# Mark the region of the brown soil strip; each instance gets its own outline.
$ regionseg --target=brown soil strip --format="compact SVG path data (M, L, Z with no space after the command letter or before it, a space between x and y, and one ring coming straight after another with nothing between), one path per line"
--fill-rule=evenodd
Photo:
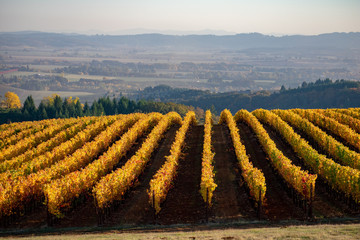
M206 207L199 192L201 176L201 163L203 144L203 126L194 126L190 129L186 139L186 146L178 170L178 174L173 183L173 187L169 192L166 200L162 205L162 209L155 221L153 209L149 205L147 191L149 187L149 181L164 162L164 157L168 155L177 130L180 126L173 126L166 134L145 170L133 187L116 206L112 208L112 212L105 222L105 226L110 227L117 226L159 224L163 225L178 224L197 224L206 221ZM212 139L213 151L215 152L214 165L216 182L218 186L214 193L213 205L209 211L209 221L224 223L241 220L251 220L256 219L256 211L252 205L242 180L228 128L224 125L214 125ZM284 187L276 174L256 137L250 127L243 123L239 123L240 137L255 167L260 168L265 175L267 187L266 202L264 207L265 217L271 221L284 220L302 220L306 217L304 211L295 205L292 200L287 194ZM321 221L328 218L359 216L359 212L355 212L340 200L335 199L327 193L327 186L323 181L317 180L315 199L313 206L313 212L316 220ZM73 227L85 227L97 226L98 221L92 197L88 194L83 196L86 200L64 218L55 224L54 228ZM11 225L2 229L6 230L15 229L40 229L46 226L46 207L40 205L32 213L24 215L13 221ZM304 169L309 169L280 135L271 127L263 125L280 150L296 165L300 166ZM134 145L125 158L120 161L119 167L136 152L145 138L145 135Z
M139 177L138 181L135 186L125 197L121 204L119 204L111 214L110 218L106 221L106 225L133 224L145 224L154 223L154 212L149 203L149 199L147 191L149 188L149 183L153 176L158 171L165 161L165 156L169 155L169 152L172 144L175 139L176 132L180 127L179 125L173 126L168 130L159 146L158 150L154 153L152 158L149 162L143 174Z
M303 130L296 127L289 122L287 122L293 129L295 132L308 142L311 147L321 154L326 156L327 158L331 159L341 165L345 165L339 161L339 160L335 158L321 147L318 143L318 142L313 139L315 138L313 138L304 131ZM349 147L350 146L350 149L354 151L355 150L354 147L353 147L348 144L345 144L345 142L342 142L344 145ZM335 139L337 138L330 133L325 131L323 132L325 132L329 135L334 137ZM338 139L337 139L338 141L340 140Z
M184 151L184 157L180 159L176 178L173 183L173 188L169 191L166 199L161 206L161 210L158 215L157 222L159 224L164 224L197 223L204 221L205 217L205 205L199 191L200 187L201 173L201 160L203 145L204 126L194 126L189 129L188 135L185 140L186 144Z
M214 165L216 184L218 185L214 193L212 210L210 215L212 221L222 221L235 220L240 218L251 219L256 219L256 213L249 200L249 196L243 184L239 167L230 135L229 130L225 125L213 125L212 144L215 154L214 161Z
M347 140L341 137L329 130L318 125L314 123L313 124L319 128L328 135L332 137L345 146L349 148L349 149L358 153L360 153L360 150L356 148L356 147L351 144L347 142ZM316 141L311 137L304 133L304 135L305 135L314 142ZM287 123L292 126L289 122ZM319 145L317 144L316 144L317 146Z
M73 227L98 226L98 219L91 190L86 194L82 197L86 199L82 203L80 199L80 204L69 213L62 219L55 224L54 227ZM153 128L149 128L136 142L126 154L124 157L122 157L114 167L114 170L123 166L129 158L130 158L134 155L141 146L152 129Z
M54 227L78 227L93 226L97 226L97 218L96 209L94 205L94 201L91 192L84 194L79 198L74 201L79 203L76 207L67 213L66 213L64 218L55 220ZM22 228L34 228L47 225L47 219L46 206L39 205L33 212L29 213L24 216L20 216L7 227L7 229ZM141 144L146 138L146 137L151 130L150 128L142 137L138 139L127 154L119 162L114 168L120 167L140 148ZM101 153L94 159L96 159L103 153ZM121 136L114 141L115 143ZM107 150L103 151L106 152Z
M258 141L256 136L250 127L245 124L240 122L238 125L241 140L245 146L247 153L250 157L250 161L253 163L254 167L261 169L265 176L267 189L265 207L264 205L265 214L269 220L275 221L279 220L294 219L302 220L306 217L304 211L293 203L293 200L287 195L283 185L282 186L280 182L269 162L266 155L262 150L260 143Z
M327 193L326 188L326 184L322 181L320 181L318 176L315 186L315 198L313 204L313 214L316 220L324 217L328 218L341 217L352 215L356 213L352 210L345 204L341 202L336 200ZM273 128L268 125L264 124L264 127L273 141L274 141L278 149L283 152L283 154L291 160L294 165L300 166L303 170L307 170L313 174L309 167L305 166L303 160L299 158L292 148Z

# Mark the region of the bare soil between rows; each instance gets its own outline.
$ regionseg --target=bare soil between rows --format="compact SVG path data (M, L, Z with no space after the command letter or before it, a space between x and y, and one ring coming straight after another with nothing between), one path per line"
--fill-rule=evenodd
M316 183L315 190L315 198L313 204L313 214L315 219L332 218L339 218L352 216L353 217L360 217L360 212L353 210L348 206L340 200L334 199L327 191L327 186L325 182L318 176ZM299 158L290 145L272 128L268 125L264 124L264 127L273 141L274 141L278 149L283 152L283 154L291 160L294 165L299 166L304 170L306 170L310 173L314 174L308 166L306 166L301 158Z
M176 177L166 199L161 205L162 209L157 216L150 205L147 190L151 179L164 162L169 152L179 126L174 126L170 128L156 150L143 173L130 191L125 195L123 200L118 202L110 209L110 213L100 227L93 200L90 194L85 196L85 202L68 214L65 218L58 221L50 228L47 224L45 206L40 206L33 213L21 216L9 226L0 228L0 232L24 232L60 231L96 231L100 231L108 229L158 229L162 231L187 229L195 227L197 229L220 228L229 226L246 227L253 227L267 225L302 223L307 223L306 214L302 208L298 207L287 193L276 172L273 168L251 128L244 123L238 123L240 136L252 163L264 173L267 186L266 203L263 207L261 222L257 216L257 211L246 189L246 185L242 179L229 131L226 125L213 125L212 146L215 153L214 162L215 179L218 186L214 193L211 207L207 208L200 194L201 168L204 128L203 126L192 126L186 137L186 145L179 163ZM315 200L313 204L314 218L311 223L325 221L360 222L360 213L353 210L339 200L331 198L326 191L326 185L321 181L317 181ZM275 130L265 124L265 128L278 147L294 164L306 169L302 161L291 148ZM136 150L132 150L125 158L129 158Z

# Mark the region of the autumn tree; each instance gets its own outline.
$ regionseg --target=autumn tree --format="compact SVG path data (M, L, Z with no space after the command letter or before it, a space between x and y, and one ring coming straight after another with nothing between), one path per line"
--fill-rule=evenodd
M11 109L16 108L21 108L21 103L19 98L18 95L13 92L7 92L5 93L5 97L4 104L5 108Z
M54 105L54 100L57 96L58 97L60 96L57 94L53 94L50 96L44 97L42 101L45 105Z

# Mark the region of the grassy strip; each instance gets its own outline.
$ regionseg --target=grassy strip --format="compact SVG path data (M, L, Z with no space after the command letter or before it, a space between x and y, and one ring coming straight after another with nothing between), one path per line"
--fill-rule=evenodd
M224 226L225 227L217 226L217 230L210 227L203 229L201 227L189 228L165 228L150 230L143 230L121 231L115 229L99 233L67 233L63 234L59 233L52 233L45 235L10 236L2 239L12 239L31 240L36 239L40 240L57 239L71 240L76 239L126 239L130 240L145 239L226 239L310 239L318 240L325 239L331 240L333 239L342 240L356 240L360 234L360 224L346 224L332 225L328 224L314 225L272 226L248 227L240 228Z

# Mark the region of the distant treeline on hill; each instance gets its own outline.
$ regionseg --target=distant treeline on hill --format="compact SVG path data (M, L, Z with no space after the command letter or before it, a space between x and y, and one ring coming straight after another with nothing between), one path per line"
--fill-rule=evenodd
M0 110L0 124L12 122L40 120L45 119L90 116L110 115L119 114L127 114L135 112L142 112L146 113L153 112L167 113L171 111L177 112L183 116L190 110L194 110L194 108L179 104L140 100L141 101L135 101L124 97L111 99L108 97L104 97L97 100L90 105L86 102L85 104L81 104L77 97L75 100L70 97L63 100L62 98L55 94L54 96L45 98L36 108L32 96L28 96L23 105L22 108L16 109L6 109ZM202 109L197 109L198 112L203 113Z
M117 47L138 48L157 48L170 50L219 49L231 49L236 50L240 49L263 48L301 48L308 47L315 48L334 47L339 48L358 49L360 36L360 32L342 33L330 33L311 36L297 35L277 37L258 33L245 33L225 36L205 35L186 35L180 36L174 35L152 34L126 35L90 35L52 33L40 32L6 32L0 33L0 46L22 46L42 47L47 46L60 48L79 47L77 46L85 47L104 48L113 49Z
M241 109L246 109L250 111L260 108L269 109L312 108L339 108L360 107L360 81L354 81L339 80L335 81L328 79L322 80L320 79L315 82L309 83L303 82L303 84L297 88L293 89L287 89L283 86L280 91L272 92L266 90L262 91L252 92L248 91L240 92L212 93L209 91L173 88L163 85L155 87L149 87L138 93L137 99L141 99L163 101L169 101L206 109L212 109L219 113L226 108L234 113Z
M111 99L108 97L101 98L89 105L89 103L81 104L79 100L70 98L62 99L57 95L44 99L37 108L31 96L26 99L22 108L18 109L12 109L0 110L0 124L9 122L38 120L50 118L60 118L122 114L126 114L136 112L155 112L166 113L171 111L175 111L184 116L188 110L195 110L197 117L200 121L204 114L203 109L210 109L214 114L218 114L224 109L228 109L234 113L241 109L246 109L250 111L260 108L269 109L314 108L341 108L360 107L360 81L352 81L338 80L334 82L328 79L320 80L320 79L313 83L304 83L296 89L287 89L283 86L280 91L275 92L265 91L252 92L248 91L242 92L214 93L207 91L173 88L163 85L147 88L140 92L135 97L136 101L124 97Z

